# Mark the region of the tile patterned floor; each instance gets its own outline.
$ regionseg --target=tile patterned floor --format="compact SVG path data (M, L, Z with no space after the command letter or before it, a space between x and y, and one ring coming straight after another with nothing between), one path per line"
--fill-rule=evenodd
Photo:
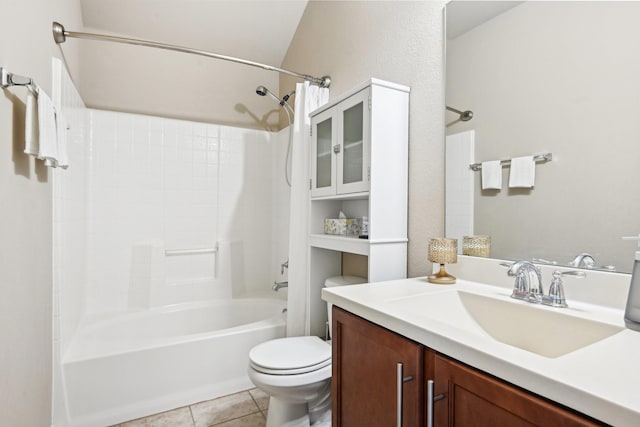
M183 407L173 410L126 422L112 427L243 427L265 427L269 397L259 389L254 389Z

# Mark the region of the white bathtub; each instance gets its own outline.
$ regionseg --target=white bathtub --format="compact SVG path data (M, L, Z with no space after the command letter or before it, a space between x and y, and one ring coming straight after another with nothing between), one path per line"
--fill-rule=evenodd
M190 303L126 314L93 322L80 328L63 360L63 371L69 426L105 426L247 389L253 387L247 376L248 351L260 342L285 336L285 318L282 313L287 301L277 299L253 298Z

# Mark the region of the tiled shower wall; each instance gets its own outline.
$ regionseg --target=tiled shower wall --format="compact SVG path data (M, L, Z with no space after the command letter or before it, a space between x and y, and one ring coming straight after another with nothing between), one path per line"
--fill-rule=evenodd
M87 221L86 186L86 147L87 131L86 108L70 77L59 59L53 57L52 66L52 98L58 111L64 115L68 125L67 138L67 148L70 166L67 170L53 169L52 177L53 185L53 347L53 418L63 423L66 418L66 409L62 398L64 394L62 381L61 366L63 356L84 313L85 286L87 281L86 256L87 249L86 228Z
M86 313L93 314L204 299L267 291L274 277L274 254L278 252L279 233L273 233L276 219L287 210L288 204L279 208L274 201L277 178L274 170L286 146L285 138L267 132L121 113L89 110L90 138L88 152L88 277ZM219 254L164 256L164 250L216 247Z
M288 140L288 129L275 133L130 114L86 109L64 67L54 61L54 97L69 122L68 147L71 167L54 171L54 307L56 344L63 355L84 316L210 298L263 293L275 295L270 289L274 280L286 280L286 273L280 276L280 264L286 260L288 251L289 189L284 178L284 165ZM164 250L217 246L218 254L165 257ZM286 298L286 291L276 295Z
M289 130L276 133L85 109L75 89L63 93L71 126L69 143L70 169L55 172L56 317L63 353L83 316L206 298L262 293L274 294L269 289L273 280L287 280L280 274L279 265L286 260L288 248L289 189L284 179L284 164ZM218 243L218 256L209 254L165 258L163 250L209 247ZM69 80L63 87L74 89Z
M87 241L86 237L87 229L86 176L87 172L86 157L86 141L88 133L86 127L86 108L71 79L60 61L54 58L53 63L53 71L52 98L58 110L63 112L68 125L67 138L67 148L70 166L67 170L53 169L53 234L54 251L53 256L54 290L53 294L54 334L54 346L63 354L84 313L84 302L87 277Z

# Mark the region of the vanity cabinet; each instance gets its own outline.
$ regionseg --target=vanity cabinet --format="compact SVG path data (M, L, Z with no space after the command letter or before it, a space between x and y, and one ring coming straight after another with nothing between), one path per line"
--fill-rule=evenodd
M423 424L422 402L423 398L423 353L421 345L345 311L334 307L332 315L334 337L332 343L333 359L332 400L332 427L380 426L418 426Z
M431 415L428 399L433 403L433 425L437 427L467 426L482 427L509 426L592 426L603 425L591 419L439 353L398 334L334 306L333 311L333 363L332 396L333 426L397 426L401 416L403 426L428 426ZM433 393L429 392L429 380L433 381Z
M434 378L433 400L434 418L434 426L442 427L451 426L510 426L514 427L525 426L593 426L600 425L579 414L575 413L503 381L449 358L427 349L425 355L425 364L433 367L427 378ZM424 417L430 417L427 412ZM428 400L424 407L428 407Z

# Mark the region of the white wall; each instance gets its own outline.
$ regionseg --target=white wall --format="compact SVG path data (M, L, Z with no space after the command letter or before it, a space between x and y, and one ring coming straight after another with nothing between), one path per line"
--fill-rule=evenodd
M374 77L410 86L409 209L409 225L408 270L409 276L425 275L431 271L426 259L428 238L441 236L444 232L444 102L443 57L443 1L310 1L307 7L282 66L291 69L302 69L313 75L332 75L331 97L335 97L363 81ZM280 76L280 93L292 90L295 82L286 76Z
M24 154L24 114L25 88L13 88L2 91L0 98L0 196L0 270L3 274L0 286L0 358L2 365L0 372L0 424L10 426L49 426L51 411L52 285L52 173L39 161L35 161ZM51 57L60 55L51 37L51 20L62 19L80 26L80 3L75 0L26 0L17 2L2 1L2 24L0 28L0 65L12 72L32 77L47 93L51 94ZM77 55L72 48L65 52L72 59Z

